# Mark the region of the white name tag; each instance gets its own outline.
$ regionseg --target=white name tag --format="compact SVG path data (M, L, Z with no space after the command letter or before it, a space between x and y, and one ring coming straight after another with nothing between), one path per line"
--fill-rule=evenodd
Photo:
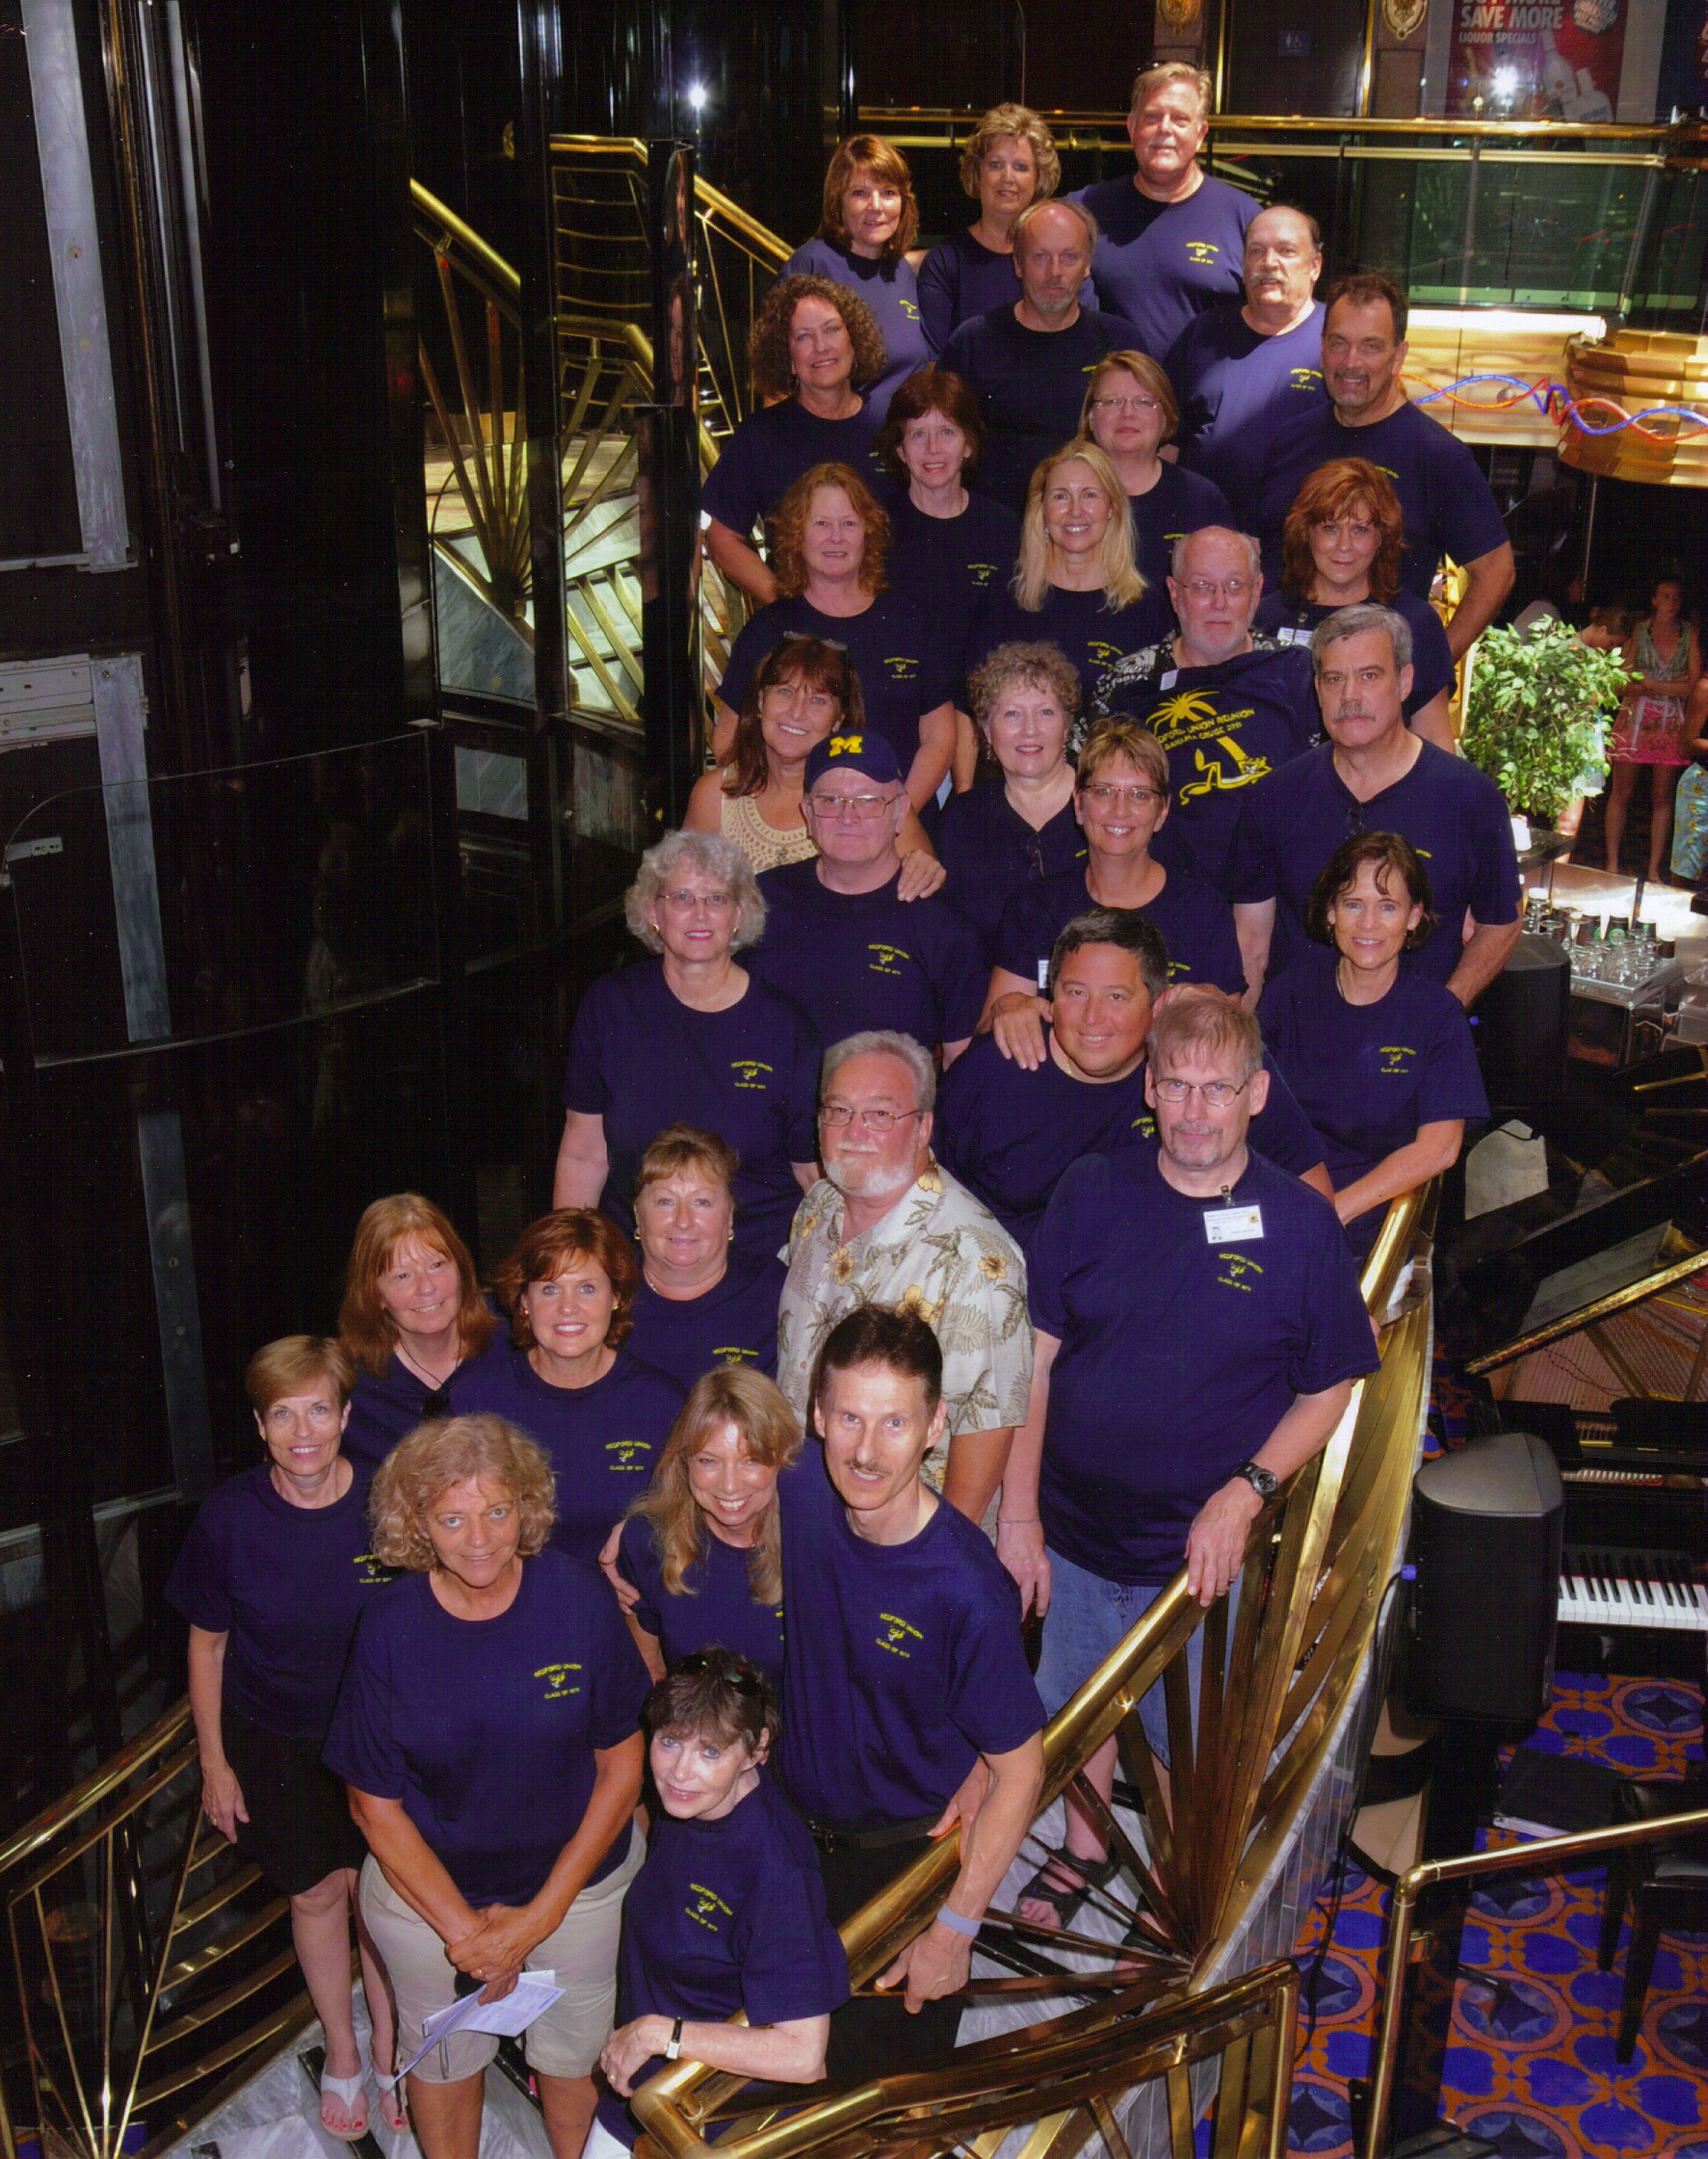
M1036 968L1038 989L1040 996L1047 994L1048 988L1049 960L1048 957L1041 957L1038 960Z
M1162 676L1158 683L1158 690L1166 691L1172 687L1177 680L1178 672L1177 669L1170 668Z
M1264 1235L1260 1205L1228 1207L1206 1211L1203 1219L1207 1240L1211 1245L1262 1239Z

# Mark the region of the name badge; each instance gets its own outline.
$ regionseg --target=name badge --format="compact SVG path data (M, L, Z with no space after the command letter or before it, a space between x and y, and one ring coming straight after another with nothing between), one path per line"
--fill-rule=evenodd
M1160 678L1157 687L1162 691L1166 691L1172 687L1177 680L1178 669L1170 668Z
M1207 1242L1211 1245L1259 1240L1264 1236L1260 1205L1222 1208L1206 1211L1203 1219Z
M1047 994L1048 976L1049 960L1048 956L1038 957L1036 964L1037 986L1040 996Z

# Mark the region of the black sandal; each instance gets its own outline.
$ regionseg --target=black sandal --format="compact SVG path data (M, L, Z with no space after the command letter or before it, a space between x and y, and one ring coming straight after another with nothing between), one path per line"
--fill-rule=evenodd
M1029 1900L1043 1903L1053 1912L1055 1929L1071 1932L1074 1922L1095 1892L1106 1887L1118 1872L1119 1862L1112 1854L1094 1861L1063 1851L1052 1853L1022 1888L1016 1903L1016 1910ZM1070 1882L1061 1877L1069 1872L1077 1878Z

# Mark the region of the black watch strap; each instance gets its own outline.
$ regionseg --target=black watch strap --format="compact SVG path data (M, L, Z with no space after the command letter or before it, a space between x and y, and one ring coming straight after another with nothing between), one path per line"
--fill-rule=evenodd
M1240 1463L1233 1473L1248 1483L1260 1498L1266 1500L1278 1488L1279 1480L1276 1474L1252 1459Z

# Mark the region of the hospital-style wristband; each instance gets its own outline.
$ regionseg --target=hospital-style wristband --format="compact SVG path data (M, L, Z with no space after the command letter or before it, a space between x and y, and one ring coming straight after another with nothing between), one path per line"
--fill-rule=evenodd
M953 1910L946 1903L940 1907L937 1914L938 1920L952 1932L968 1939L976 1938L981 1930L981 1919L969 1918Z

